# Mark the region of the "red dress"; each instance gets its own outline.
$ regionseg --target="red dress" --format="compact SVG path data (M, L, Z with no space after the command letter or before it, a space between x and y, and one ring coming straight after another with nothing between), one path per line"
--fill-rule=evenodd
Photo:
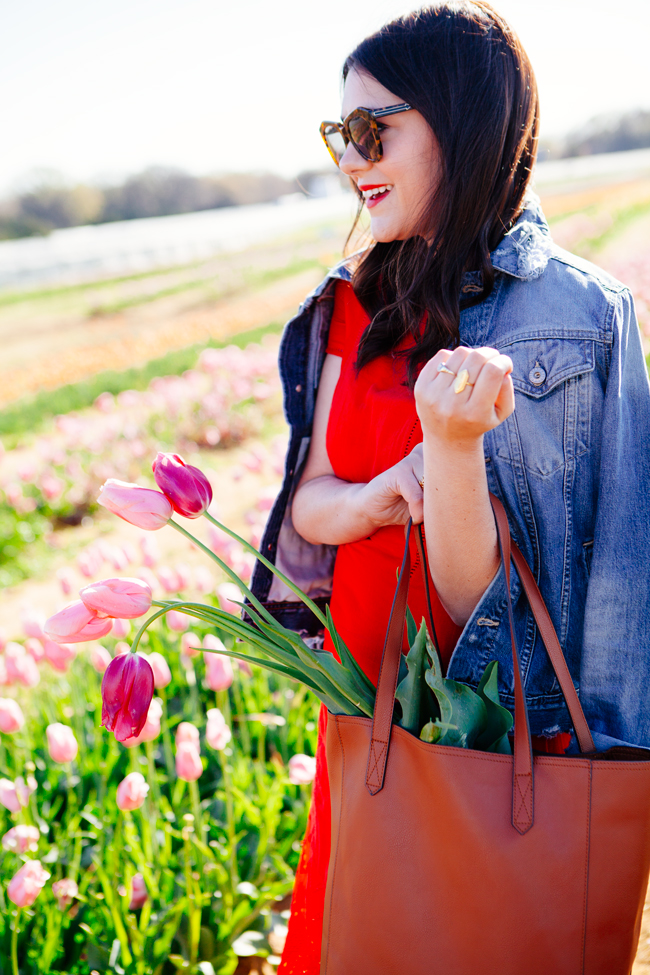
M404 359L383 355L356 373L355 364L359 340L369 320L349 284L338 281L327 352L342 357L341 374L333 397L327 432L327 451L336 477L353 483L366 482L404 458L423 439L412 390L405 385L406 371ZM377 680L389 614L404 547L404 528L398 525L380 529L367 538L339 546L335 564L330 610L341 637L374 684ZM327 711L321 707L316 774L308 824L295 883L288 937L278 975L319 975L323 908L330 849L330 821L329 790L324 745ZM462 630L454 625L432 591L434 623L445 667ZM416 548L413 543L409 605L418 624L427 614L424 584ZM325 648L333 649L327 636Z
M400 461L423 439L412 390L406 384L405 359L391 355L380 356L358 372L354 369L359 340L369 320L348 282L337 282L334 309L327 352L342 357L341 373L332 402L327 431L327 452L336 477L353 483L366 482ZM376 685L391 605L404 546L404 528L390 525L359 541L338 546L330 607L338 632L372 682ZM330 817L329 792L324 741L327 713L321 706L317 755L317 768L308 823L295 882L288 936L278 975L319 975L323 909L330 849ZM432 589L432 608L442 663L444 671L462 630L451 621ZM424 583L416 548L413 543L409 606L418 625L427 614ZM408 339L397 350L408 348ZM333 649L326 635L326 648Z

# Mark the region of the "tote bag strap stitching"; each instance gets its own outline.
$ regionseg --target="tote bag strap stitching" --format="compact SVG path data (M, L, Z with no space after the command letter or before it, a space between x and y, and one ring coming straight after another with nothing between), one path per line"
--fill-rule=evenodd
M593 769L593 765L590 761L588 773L588 801L585 828L586 838L584 881L583 924L582 964L581 973L584 975L584 969L586 953L587 939L587 923L589 880L590 853L591 835L592 803Z

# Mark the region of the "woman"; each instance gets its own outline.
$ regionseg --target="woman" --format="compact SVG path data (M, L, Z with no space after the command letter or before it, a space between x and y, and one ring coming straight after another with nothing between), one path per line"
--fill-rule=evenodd
M650 576L650 461L644 441L650 418L649 386L630 293L597 268L554 247L538 202L526 192L537 149L538 105L533 71L516 36L487 2L440 2L390 24L360 44L344 64L343 124L324 122L321 130L331 154L369 209L372 246L332 271L285 330L280 361L292 433L285 482L263 540L263 550L311 596L329 604L338 630L372 681L376 682L406 520L425 523L428 566L438 594L433 615L446 674L475 688L488 660L498 659L501 703L515 708L505 592L489 493L499 496L507 511L512 535L531 565L552 617L598 748L620 741L649 747L650 626L646 607ZM322 743L323 713L313 803L295 889L290 927L281 973L318 973L324 891L329 853L329 799ZM512 581L516 628L535 749L560 753L575 748L568 712L516 577ZM286 624L314 633L313 622L259 564L253 589ZM426 615L420 569L412 575L410 606L417 620Z

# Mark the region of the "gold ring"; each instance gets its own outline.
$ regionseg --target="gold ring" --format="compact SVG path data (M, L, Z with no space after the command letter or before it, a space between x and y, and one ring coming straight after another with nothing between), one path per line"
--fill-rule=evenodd
M474 384L469 382L469 373L467 369L462 369L457 375L456 379L453 385L454 393L459 394L468 386L473 386Z
M442 362L438 367L437 371L440 373L446 373L453 376L457 376L456 375L452 370L448 369L446 365Z
M423 478L417 478L419 484L422 490L424 489L424 476L421 477Z

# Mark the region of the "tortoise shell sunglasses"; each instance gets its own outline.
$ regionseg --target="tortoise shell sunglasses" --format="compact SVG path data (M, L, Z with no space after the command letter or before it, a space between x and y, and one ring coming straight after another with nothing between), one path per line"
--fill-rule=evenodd
M377 119L411 110L411 106L406 103L401 103L396 105L372 110L360 107L355 109L340 123L325 121L320 124L320 133L334 162L338 165L350 141L358 153L368 161L377 162L382 159L383 151Z

